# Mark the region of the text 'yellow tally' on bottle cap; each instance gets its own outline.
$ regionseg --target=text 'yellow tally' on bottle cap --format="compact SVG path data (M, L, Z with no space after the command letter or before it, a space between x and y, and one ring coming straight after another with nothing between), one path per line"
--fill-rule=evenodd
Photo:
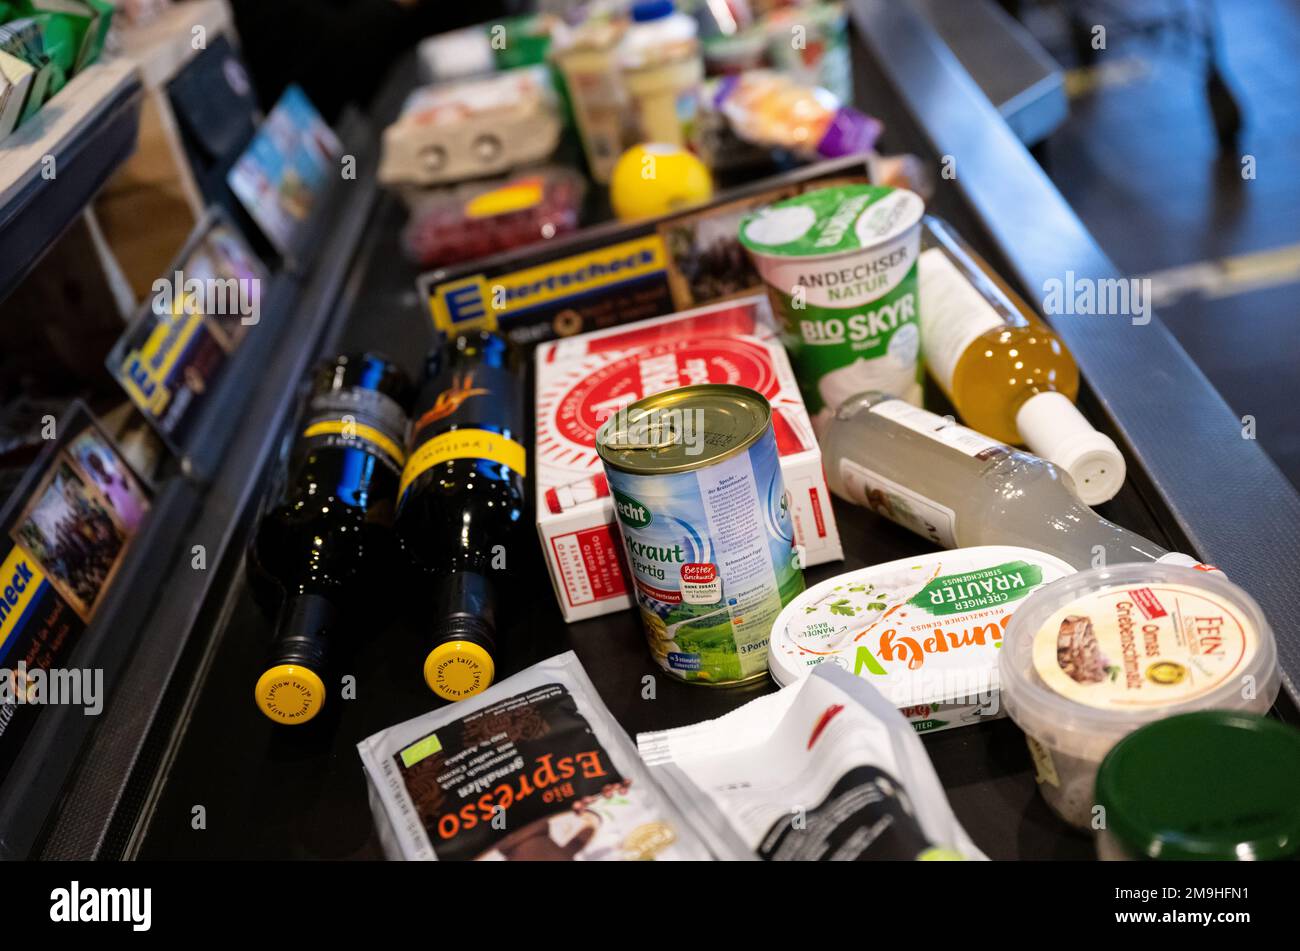
M434 693L445 699L455 701L464 699L485 690L493 682L495 667L492 657L484 648L472 642L463 640L452 640L437 645L427 656L424 666L424 677L427 684Z
M319 712L325 702L325 687L321 679L314 671L301 665L281 664L265 670L255 686L255 699L258 706L266 716L278 723L295 725L307 722Z

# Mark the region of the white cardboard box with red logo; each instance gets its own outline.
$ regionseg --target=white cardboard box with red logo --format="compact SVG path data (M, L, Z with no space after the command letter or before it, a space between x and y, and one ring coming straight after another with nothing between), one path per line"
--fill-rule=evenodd
M843 554L813 430L765 296L755 296L545 343L536 348L536 478L538 530L557 597L566 621L576 621L632 606L622 547L602 466L595 449L596 430L615 411L643 397L680 386L702 383L730 383L752 388L768 398L796 535L806 566L842 559Z

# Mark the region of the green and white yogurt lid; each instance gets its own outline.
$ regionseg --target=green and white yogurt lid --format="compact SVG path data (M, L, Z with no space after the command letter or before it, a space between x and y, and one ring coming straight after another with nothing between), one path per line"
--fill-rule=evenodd
M750 252L779 257L814 258L874 248L896 239L918 225L924 213L924 200L909 190L877 185L846 185L807 192L769 206L743 219L740 229L740 241Z

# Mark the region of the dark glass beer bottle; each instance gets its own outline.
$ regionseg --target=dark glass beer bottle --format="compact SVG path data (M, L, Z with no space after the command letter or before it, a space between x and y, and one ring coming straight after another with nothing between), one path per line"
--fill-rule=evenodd
M301 724L316 716L326 699L324 682L344 619L352 607L371 602L400 562L392 529L397 490L403 465L410 383L401 370L383 357L367 353L340 356L322 365L314 375L305 418L292 451L288 477L278 501L259 523L252 551L253 569L277 582L283 594L268 662L254 689L257 705L268 717L280 723Z
M430 588L434 628L422 672L429 688L444 699L459 700L484 690L494 680L499 643L498 615L511 540L524 517L526 457L522 432L523 410L522 389L507 342L493 332L479 331L452 338L443 347L440 360L429 361L434 373L427 377L416 402L408 458L401 480L396 529L401 546Z

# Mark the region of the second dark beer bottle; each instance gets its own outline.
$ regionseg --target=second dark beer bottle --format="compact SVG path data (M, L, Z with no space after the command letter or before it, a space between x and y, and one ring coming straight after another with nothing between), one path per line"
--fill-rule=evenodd
M429 688L445 699L460 700L486 689L494 680L499 643L498 616L513 536L524 519L526 458L522 432L523 410L522 388L506 341L486 330L452 338L431 362L415 408L407 463L401 478L396 527L400 543L427 585L422 596L434 613L430 648L422 670Z
M361 615L395 573L400 559L392 532L397 487L404 462L405 412L410 386L404 374L394 364L374 354L342 355L322 365L314 374L307 411L295 443L284 489L260 522L248 563L254 582L271 581L281 597L274 641L254 692L258 706L272 721L301 725L316 716L326 700L325 680L334 668L345 617Z

